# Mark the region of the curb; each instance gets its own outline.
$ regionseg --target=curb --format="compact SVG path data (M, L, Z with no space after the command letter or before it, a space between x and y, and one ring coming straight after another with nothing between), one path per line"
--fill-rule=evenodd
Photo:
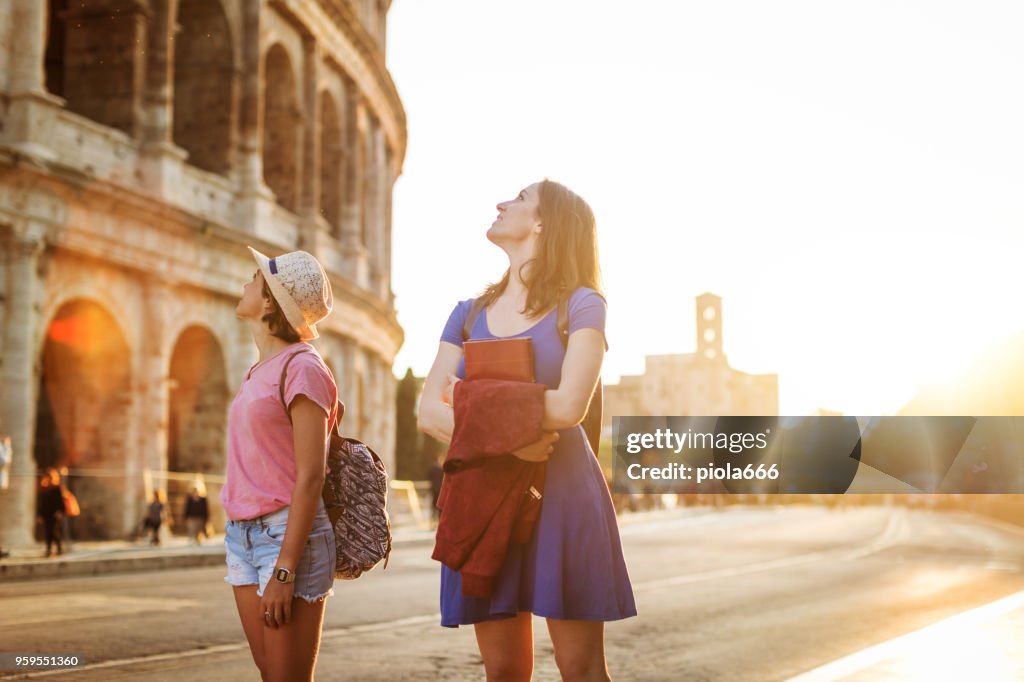
M200 567L223 565L225 561L224 549L211 547L205 551L160 553L148 551L135 556L117 556L116 554L91 558L43 559L7 563L0 560L0 583L33 580L57 579ZM434 539L433 531L393 537L393 547L409 547L432 544Z
M0 584L22 581L60 579L223 565L226 559L223 547L210 545L206 548L192 551L175 551L174 547L166 550L115 549L95 557L75 558L73 553L70 558L0 561ZM689 515L708 513L707 510L692 510L688 513L679 509L666 509L627 514L617 517L620 528L633 525L659 521ZM393 537L394 548L428 546L434 542L434 530L416 530Z

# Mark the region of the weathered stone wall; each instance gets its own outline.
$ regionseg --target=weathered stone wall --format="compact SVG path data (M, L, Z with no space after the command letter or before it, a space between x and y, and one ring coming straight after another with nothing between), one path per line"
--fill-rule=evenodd
M11 435L15 451L11 489L0 495L0 546L30 542L38 466L66 465L84 510L75 532L92 537L123 536L135 527L144 504L144 470L157 471L158 487L187 489L188 483L167 485L161 471L207 473L214 500L223 468L227 408L256 352L248 331L232 311L255 267L244 245L275 254L303 247L324 262L335 290L335 313L321 324L317 346L335 372L347 408L346 432L371 442L385 460L393 460L393 382L390 364L402 341L390 293L390 192L405 153L405 115L384 65L381 16L364 27L359 16L386 11L386 3L356 8L346 0L86 0L11 0L0 4L0 97L5 107L0 141L0 428Z

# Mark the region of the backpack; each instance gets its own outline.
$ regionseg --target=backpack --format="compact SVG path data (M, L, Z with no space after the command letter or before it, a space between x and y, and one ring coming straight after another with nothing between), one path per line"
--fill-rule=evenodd
M383 560L386 569L392 545L390 522L386 506L388 485L386 468L380 457L370 448L359 440L342 436L340 426L345 410L344 404L338 400L338 418L330 435L326 475L322 496L334 534L336 547L335 578L354 580ZM300 351L291 355L283 366L279 385L280 399L290 422L291 418L284 400L284 388L288 365L299 354L308 351Z
M603 416L603 382L599 377L585 415L581 423L591 447L592 451L596 456L599 450ZM569 297L564 297L559 300L557 307L557 320L556 324L560 340L565 351L568 347L569 331L569 320L568 309ZM479 298L474 299L463 325L462 332L463 341L468 340L473 326L482 309Z

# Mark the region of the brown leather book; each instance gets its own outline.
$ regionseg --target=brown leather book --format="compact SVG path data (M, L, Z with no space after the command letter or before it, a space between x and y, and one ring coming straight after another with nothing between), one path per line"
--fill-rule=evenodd
M466 379L496 379L529 382L535 382L534 361L531 338L508 338L506 339L470 340L463 343Z

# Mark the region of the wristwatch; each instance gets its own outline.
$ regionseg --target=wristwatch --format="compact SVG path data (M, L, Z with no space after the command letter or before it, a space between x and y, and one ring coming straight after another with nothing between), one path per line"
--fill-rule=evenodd
M275 579L279 582L287 584L295 581L295 573L286 568L279 567L275 569L274 574Z

